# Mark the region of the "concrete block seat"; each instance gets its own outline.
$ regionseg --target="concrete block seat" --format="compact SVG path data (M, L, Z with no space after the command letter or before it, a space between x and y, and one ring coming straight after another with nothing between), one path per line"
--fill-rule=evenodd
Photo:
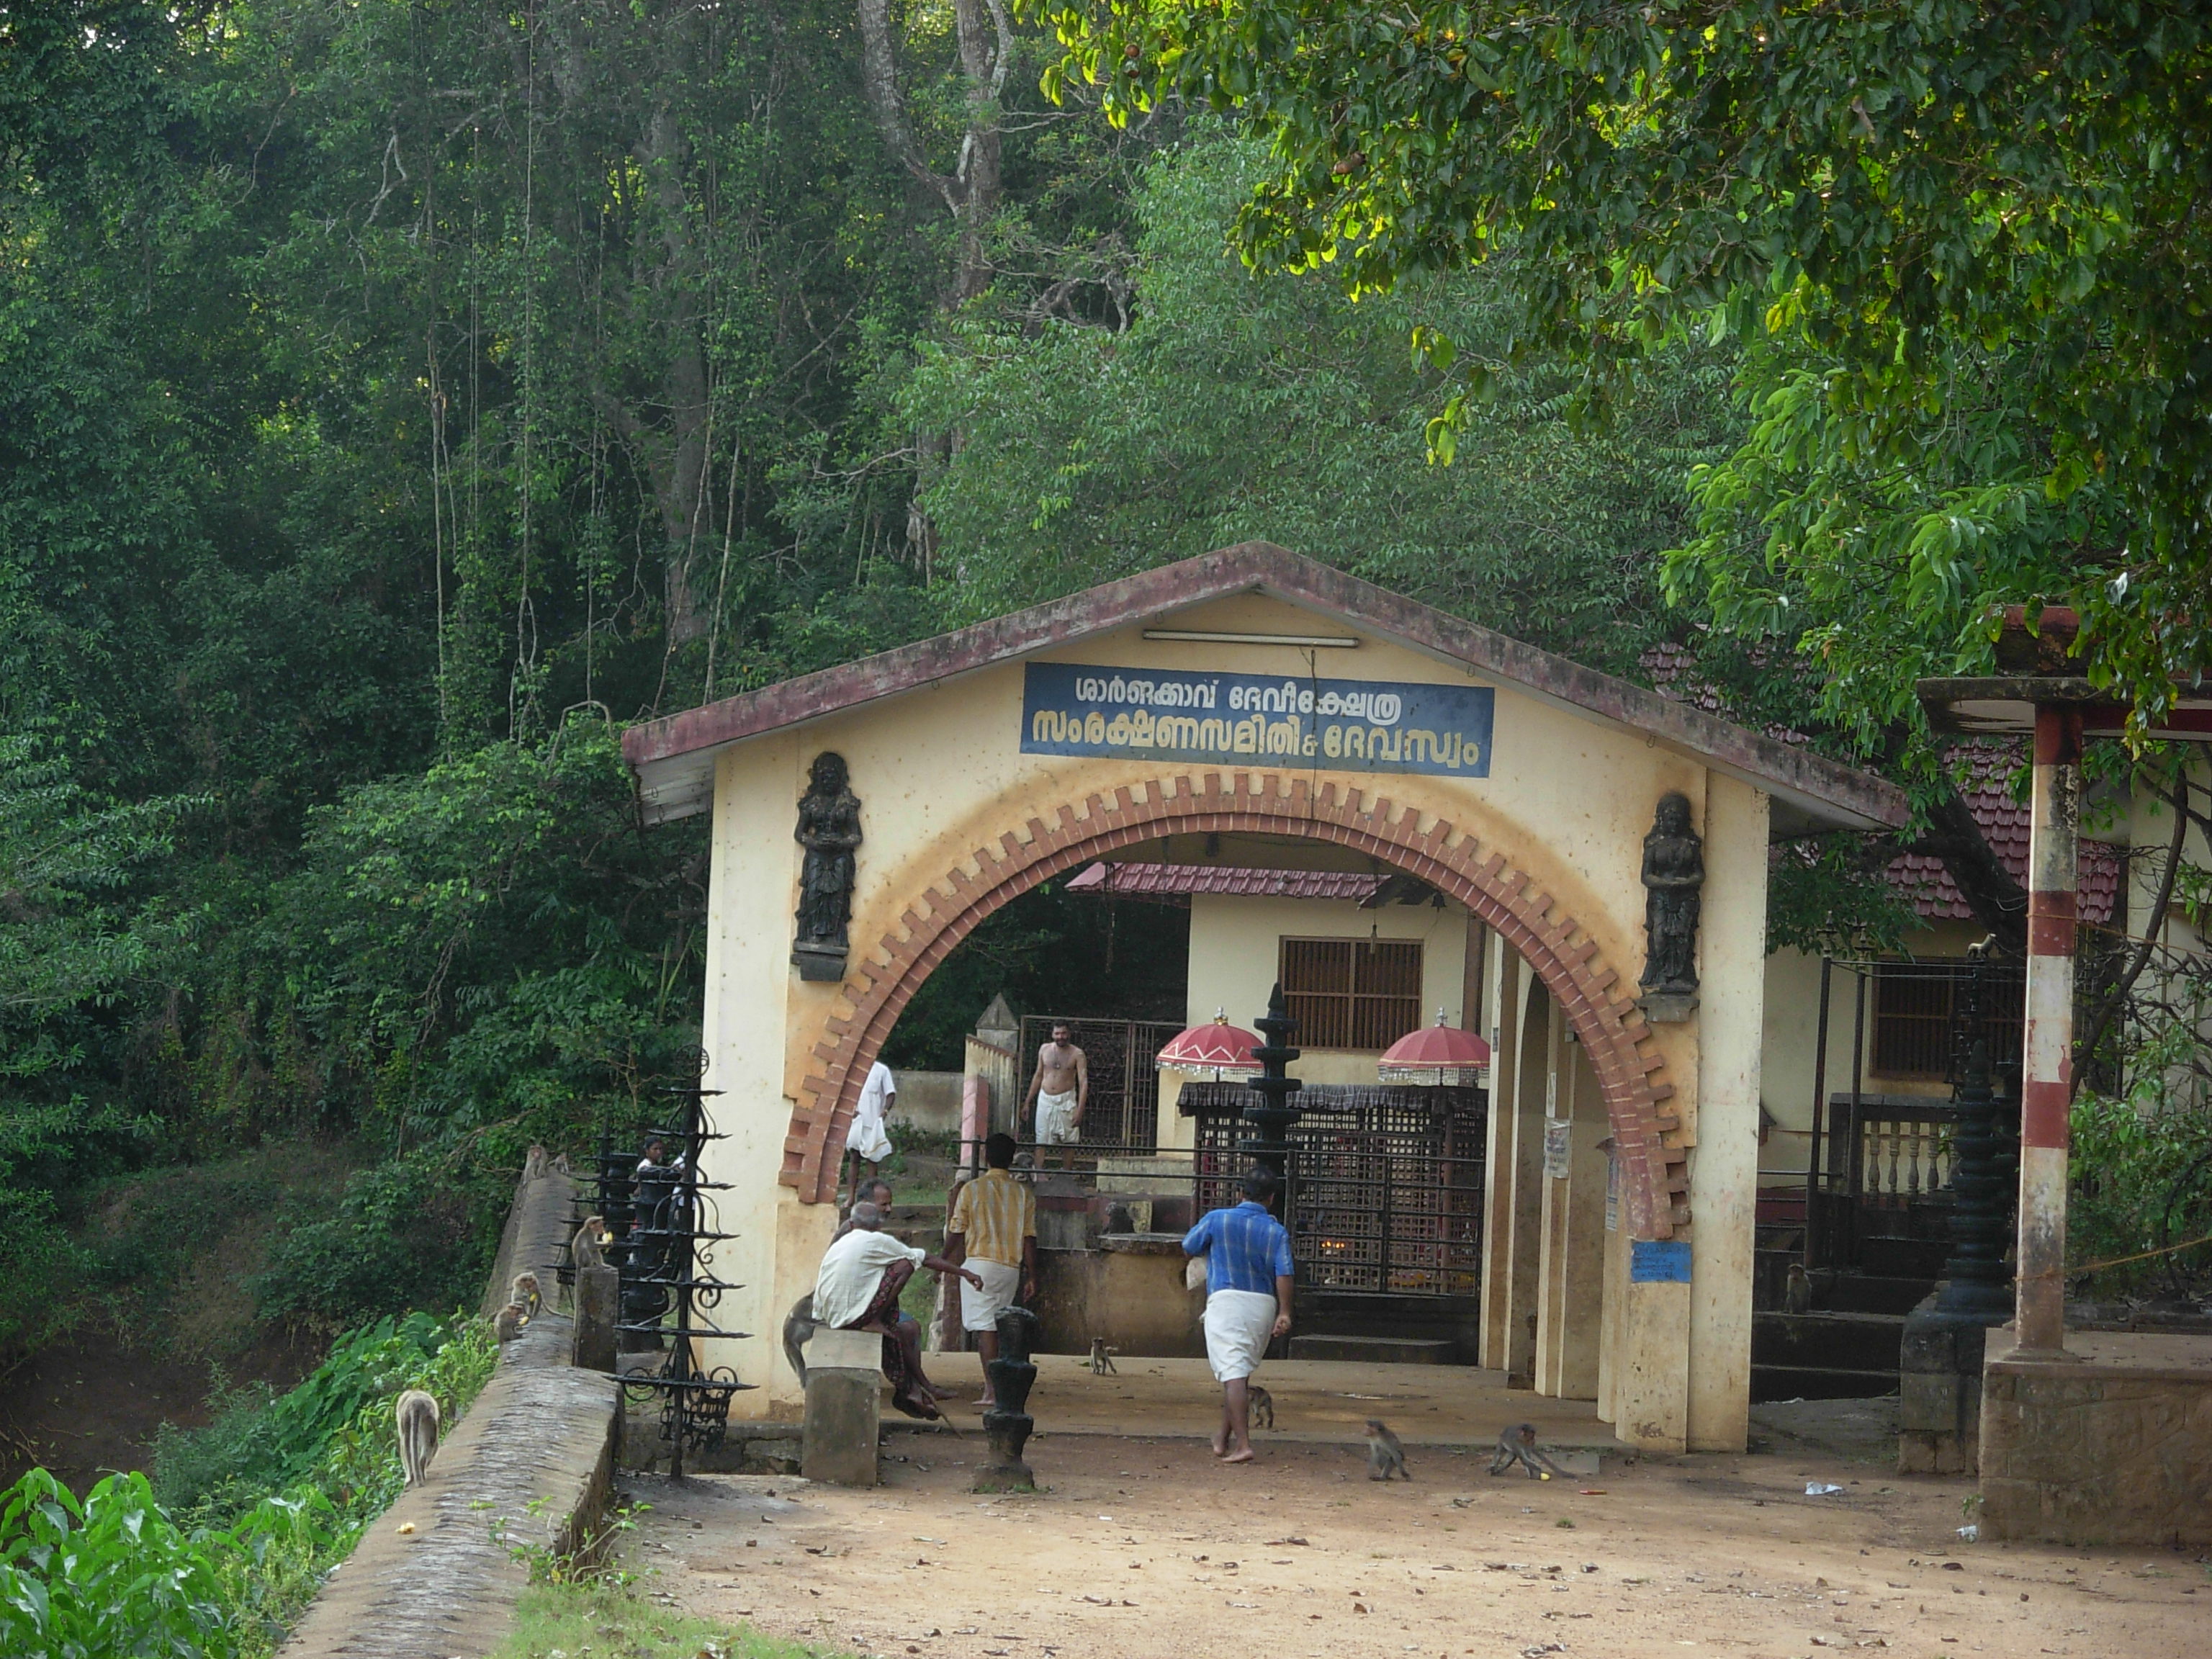
M803 1348L807 1369L800 1470L808 1480L849 1486L874 1486L878 1482L878 1453L881 1425L880 1413L882 1337L872 1332L820 1328Z

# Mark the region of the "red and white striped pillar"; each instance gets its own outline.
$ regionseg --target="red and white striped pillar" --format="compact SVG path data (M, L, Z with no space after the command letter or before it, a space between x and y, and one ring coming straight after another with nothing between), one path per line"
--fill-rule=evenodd
M2082 719L2077 708L2039 704L2035 717L2029 869L2017 1261L2017 1346L2025 1352L2063 1352L2069 1109L2071 1093Z

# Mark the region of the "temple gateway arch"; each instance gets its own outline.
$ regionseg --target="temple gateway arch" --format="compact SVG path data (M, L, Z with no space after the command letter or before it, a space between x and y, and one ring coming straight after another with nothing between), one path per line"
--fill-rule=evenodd
M722 1182L720 1276L743 1284L717 1317L756 1336L702 1356L756 1386L732 1409L766 1416L798 1392L772 1334L811 1280L835 1223L838 1158L862 1081L908 999L979 921L1048 878L1194 836L1319 846L1411 875L1463 911L1492 959L1485 996L1498 1048L1481 1284L1483 1364L1516 1369L1534 1342L1535 1387L1587 1399L1624 1441L1656 1450L1743 1449L1748 1401L1769 841L1814 829L1899 826L1905 804L1892 785L1261 543L1244 544L632 729L624 740L647 823L713 813L703 1040L719 1128L703 1173ZM841 756L860 811L844 949L794 950L806 854L793 832L818 757ZM1703 854L1691 995L1646 994L1646 839L1668 795L1681 795ZM1527 1122L1565 1116L1571 1091L1603 1172L1574 1198Z

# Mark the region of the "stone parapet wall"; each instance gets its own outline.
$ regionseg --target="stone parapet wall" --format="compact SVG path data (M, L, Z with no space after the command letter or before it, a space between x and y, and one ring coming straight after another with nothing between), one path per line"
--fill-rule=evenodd
M448 1424L424 1485L409 1490L366 1530L352 1555L337 1569L281 1651L289 1659L478 1659L507 1635L532 1553L582 1554L592 1547L611 1501L623 1420L613 1377L569 1368L570 1321L549 1307L502 1351L495 1374L458 1425ZM487 1294L503 1304L508 1279L524 1269L537 1270L549 1295L556 1286L549 1268L570 1223L575 1188L568 1176L555 1175L520 1186Z
M2065 1360L2027 1359L1996 1345L2011 1335L1993 1332L1983 1388L1979 1451L1984 1538L2078 1545L2202 1545L2212 1543L2212 1337L2071 1333Z

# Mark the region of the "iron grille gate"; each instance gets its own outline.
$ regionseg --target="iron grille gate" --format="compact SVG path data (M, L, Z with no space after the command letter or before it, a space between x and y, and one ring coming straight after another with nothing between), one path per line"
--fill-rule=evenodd
M1479 1297L1487 1097L1480 1089L1310 1085L1294 1098L1304 1115L1289 1132L1292 1244L1299 1285L1316 1290L1446 1297ZM1251 1133L1239 1116L1252 1091L1240 1084L1191 1084L1182 1089L1181 1104L1195 1115L1199 1212L1237 1202L1237 1182L1248 1161L1236 1148Z
M1054 1024L1069 1024L1073 1042L1085 1051L1090 1083L1088 1102L1079 1135L1079 1145L1150 1152L1156 1146L1158 1088L1154 1057L1183 1027L1174 1022L1072 1019L1058 1016L1030 1016L1022 1019L1021 1048L1016 1061L1017 1105L1024 1099L1036 1069L1038 1048L1049 1039ZM1024 1123L1018 1132L1024 1140L1034 1136L1034 1127Z

